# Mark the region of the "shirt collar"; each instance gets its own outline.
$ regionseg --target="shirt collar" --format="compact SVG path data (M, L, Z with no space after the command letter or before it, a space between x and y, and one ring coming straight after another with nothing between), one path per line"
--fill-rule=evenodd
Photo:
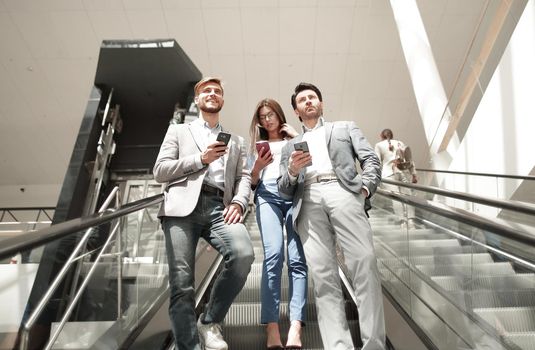
M204 128L211 130L215 130L220 131L222 130L221 124L218 122L216 126L212 128L210 126L207 121L206 121L200 116L196 119L192 122L192 123Z
M303 123L302 126L303 133L310 131L312 131L324 126L325 121L323 117L320 117L318 120L318 121L314 127L312 128L307 128Z

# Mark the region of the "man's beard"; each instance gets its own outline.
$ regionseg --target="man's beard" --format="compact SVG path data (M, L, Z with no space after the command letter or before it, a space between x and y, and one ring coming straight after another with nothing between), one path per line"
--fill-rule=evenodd
M302 115L299 116L303 117L304 115L305 119L313 118L317 118L321 117L323 113L322 108L314 108L314 112L312 115L307 113L308 112L303 111Z
M202 105L198 107L200 110L206 113L218 113L222 108L221 104L216 107L209 107L205 105Z

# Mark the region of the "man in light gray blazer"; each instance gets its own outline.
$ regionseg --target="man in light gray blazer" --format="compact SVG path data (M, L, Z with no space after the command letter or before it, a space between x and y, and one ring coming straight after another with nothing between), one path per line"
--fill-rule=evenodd
M343 252L346 266L356 293L360 330L363 345L362 350L385 349L385 330L381 286L378 273L370 226L365 211L365 199L372 195L380 182L381 166L378 157L358 127L352 122L326 122L322 116L323 106L321 91L310 83L301 83L295 89L292 99L292 105L296 114L303 123L303 133L293 139L283 148L280 166L282 176L277 180L280 196L293 202L293 213L294 227L302 240L309 271L313 279L319 326L325 349L355 349L349 330L338 272L335 247L337 240ZM362 175L357 173L356 160L361 165ZM307 141L307 146L298 146L303 141Z
M247 231L242 222L250 194L250 173L247 167L246 147L242 137L231 135L227 145L222 141L217 141L223 129L219 122L219 113L224 104L223 87L219 78L204 78L195 85L195 101L200 111L200 117L191 123L170 125L161 147L153 170L156 181L167 184L164 194L164 200L159 213L164 233L169 267L170 299L169 313L177 349L195 349L225 350L229 347L222 337L220 325L227 313L231 304L244 285L254 258L253 248ZM196 245L201 237L224 256L224 268L217 277L204 313L196 320L195 309L194 272Z

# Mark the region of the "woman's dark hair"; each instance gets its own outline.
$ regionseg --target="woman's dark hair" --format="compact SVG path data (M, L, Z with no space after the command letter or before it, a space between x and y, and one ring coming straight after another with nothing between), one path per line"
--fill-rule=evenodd
M293 95L291 97L291 103L294 110L296 109L296 96L302 91L306 90L310 90L314 91L317 95L319 99L320 102L322 102L322 95L319 89L314 85L310 83L301 82L295 87Z
M392 145L390 140L393 139L393 134L392 130L387 128L387 129L382 130L380 135L383 140L388 140L389 148L390 152L394 150L393 145Z
M268 107L272 109L277 116L281 125L286 123L286 119L282 108L278 102L273 99L269 98L265 98L258 103L255 110L251 123L249 131L250 139L250 152L252 153L256 152L255 142L262 140L268 140L269 135L265 129L261 127L259 114L262 107Z

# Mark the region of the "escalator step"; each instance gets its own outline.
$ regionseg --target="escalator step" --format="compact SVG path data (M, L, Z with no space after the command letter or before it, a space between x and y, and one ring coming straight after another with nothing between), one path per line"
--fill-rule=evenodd
M474 309L475 313L496 329L514 333L523 332L529 332L535 334L535 306L530 307L519 307L497 308Z

